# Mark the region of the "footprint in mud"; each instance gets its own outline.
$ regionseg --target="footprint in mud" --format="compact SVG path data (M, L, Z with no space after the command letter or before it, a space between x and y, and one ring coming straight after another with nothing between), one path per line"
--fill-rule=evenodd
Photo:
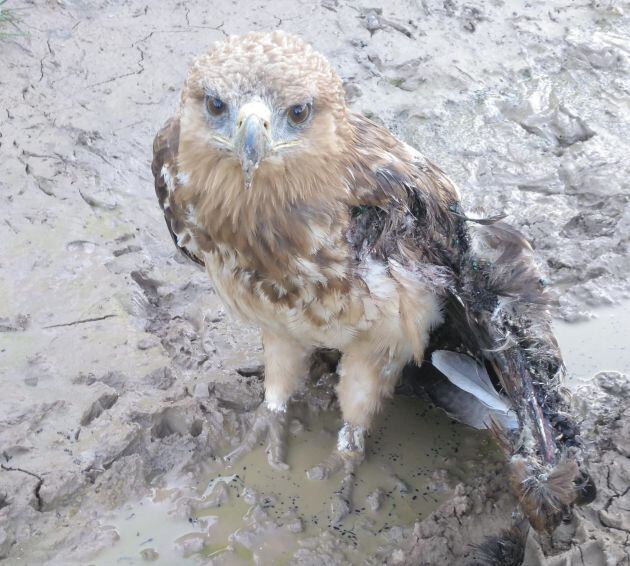
M203 432L203 424L201 420L197 419L190 420L187 416L185 408L179 407L169 407L154 416L154 424L151 430L151 435L153 439L162 439L172 435L177 434L182 436L189 435L193 437L197 437Z
M504 103L501 109L504 115L524 129L528 133L539 137L560 148L567 148L579 142L586 142L596 135L595 131L588 125L582 117L570 110L550 83L542 80L528 86L518 104Z
M84 413L80 421L81 426L87 426L100 416L105 411L111 408L117 401L119 397L118 393L114 389L108 388L112 390L103 393L92 403Z

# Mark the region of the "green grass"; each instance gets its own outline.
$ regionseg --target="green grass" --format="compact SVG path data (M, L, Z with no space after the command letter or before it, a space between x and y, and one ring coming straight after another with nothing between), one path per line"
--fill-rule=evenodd
M11 8L5 7L7 0L0 0L0 40L17 35L22 35L17 26L18 18L15 9ZM12 28L13 31L7 31L8 28Z

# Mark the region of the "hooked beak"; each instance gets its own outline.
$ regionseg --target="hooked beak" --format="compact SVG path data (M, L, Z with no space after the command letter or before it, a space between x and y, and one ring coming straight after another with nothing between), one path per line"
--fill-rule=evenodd
M259 101L253 101L242 106L237 117L234 145L242 167L245 189L251 188L254 175L261 162L267 155L272 145L270 133L271 112L265 104Z

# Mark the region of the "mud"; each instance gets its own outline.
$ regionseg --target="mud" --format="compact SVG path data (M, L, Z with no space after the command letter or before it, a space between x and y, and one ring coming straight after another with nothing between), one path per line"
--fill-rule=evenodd
M565 359L569 375L569 386L574 389L597 373L604 370L628 373L630 366L630 347L627 340L630 335L630 301L624 300L619 304L598 308L592 319L575 323L558 320L555 324L555 332Z
M203 274L176 256L154 199L149 164L152 135L175 107L186 68L192 57L228 33L281 28L304 36L335 63L354 107L382 122L426 153L460 185L468 208L506 214L530 237L551 284L559 290L558 327L598 489L597 501L575 513L552 541L528 537L525 564L630 564L628 407L630 363L627 344L630 207L628 40L630 3L616 0L394 1L380 7L371 2L275 0L261 8L239 0L232 3L62 0L55 2L15 1L23 34L0 39L0 197L4 212L0 227L0 556L9 564L257 563L344 564L349 563L464 564L475 557L474 545L511 523L516 509L487 436L453 424L420 400L398 397L384 412L368 443L369 459L358 480L358 507L337 530L328 526L329 500L334 485L306 480L303 473L332 445L337 412L329 375L316 375L297 401L291 435L290 473L271 472L260 449L228 470L219 458L241 438L261 397L259 332L228 316Z

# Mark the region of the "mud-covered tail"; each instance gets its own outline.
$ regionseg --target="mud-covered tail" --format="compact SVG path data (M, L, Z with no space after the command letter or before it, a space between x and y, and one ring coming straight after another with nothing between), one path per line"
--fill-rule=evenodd
M455 279L445 302L445 323L433 338L430 350L450 350L466 354L488 370L493 382L509 400L517 416L518 426L511 431L495 419L489 426L506 456L508 463L511 485L529 522L539 532L552 532L572 504L590 502L594 497L593 485L582 468L579 429L571 417L568 402L561 390L561 381L564 376L564 365L552 331L547 290L534 261L531 247L517 230L501 222L472 223L457 212L461 221L458 236L459 256Z

